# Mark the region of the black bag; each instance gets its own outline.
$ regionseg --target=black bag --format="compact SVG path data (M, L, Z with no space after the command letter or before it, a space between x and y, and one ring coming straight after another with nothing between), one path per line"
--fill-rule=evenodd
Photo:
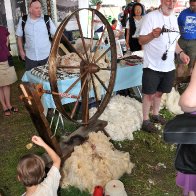
M196 145L192 144L179 144L177 148L176 154L175 165L176 170L186 174L196 174Z
M15 65L14 64L14 63L12 55L11 54L8 58L8 63L10 67Z
M163 136L164 140L169 143L186 144L196 144L196 116L195 114L185 113L184 114L178 115L168 122L165 126Z

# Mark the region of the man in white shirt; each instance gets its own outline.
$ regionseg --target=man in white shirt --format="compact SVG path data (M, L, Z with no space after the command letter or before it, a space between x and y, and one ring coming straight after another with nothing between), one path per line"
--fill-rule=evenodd
M16 32L19 51L21 58L26 61L25 62L26 69L27 71L35 67L46 64L49 56L51 45L51 43L49 39L48 30L45 22L44 17L41 13L41 4L39 0L32 0L29 5L29 14L26 21L23 33L22 25L22 18L20 18ZM56 28L54 24L50 18L49 17L50 33L52 36L55 34ZM24 32L25 34L25 43L23 43L23 34Z
M178 45L177 42L179 35L178 31L179 31L176 17L172 14L175 4L177 0L161 0L160 9L153 11L148 14L144 16L139 38L139 43L143 45L144 53L143 78L142 76L143 108L143 121L142 130L147 132L151 132L158 131L153 123L159 123L163 125L167 122L163 117L159 115L159 110L161 99L163 93L169 93L172 88L175 75L174 53L179 54L182 61L186 64L189 62L189 58ZM176 32L162 32L162 26ZM152 114L151 119L148 117L152 106Z

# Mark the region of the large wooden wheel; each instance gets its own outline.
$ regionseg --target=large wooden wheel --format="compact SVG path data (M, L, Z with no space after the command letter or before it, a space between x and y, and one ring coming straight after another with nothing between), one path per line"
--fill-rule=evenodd
M75 122L80 124L85 125L91 124L97 120L104 110L108 103L112 94L113 89L115 81L117 63L117 59L115 39L113 32L110 25L106 19L101 13L94 9L89 9L85 8L83 9L79 9L74 12L64 19L58 28L53 40L51 51L49 58L49 78L52 92L57 92L52 95L56 106L59 111L68 119ZM70 96L74 99L73 104L73 108L68 112L62 104L61 99L63 98L58 95L59 92L57 81L57 71L58 63L57 57L59 54L59 46L61 42L63 42L68 51L76 53L80 59L80 66L74 68L79 70L79 77L70 85L65 88L68 89L64 92L68 97ZM77 29L82 42L84 53L82 54L77 50L74 43L70 42L64 34L67 25L74 21L76 22ZM100 19L104 26L103 31L98 38L95 42L94 35L94 28L95 24L94 19L95 17ZM89 113L90 101L94 96L95 103L97 110L93 116L89 117ZM106 54L108 56L110 63L109 67L103 68L100 65L101 59L106 58ZM100 100L97 89L94 81L98 82L104 92L102 95ZM72 89L74 89L80 82L80 90L78 94L71 94ZM99 73L106 73L110 75L107 81L103 81ZM83 26L82 18L84 15L88 15L86 19L88 21L86 27ZM79 105L81 106L82 114L80 118L76 115ZM90 42L90 48L88 51L86 43L87 37ZM104 40L106 36L108 41L107 47L104 44ZM100 48L102 48L102 53L97 57ZM66 65L66 68L73 69L71 65Z

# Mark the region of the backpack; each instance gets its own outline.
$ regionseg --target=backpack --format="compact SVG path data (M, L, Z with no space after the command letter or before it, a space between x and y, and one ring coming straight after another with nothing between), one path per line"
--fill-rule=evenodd
M47 29L50 42L51 41L52 41L51 35L50 32L50 26L49 15L44 15L44 19ZM22 24L23 38L23 43L25 43L25 31L24 30L28 15L27 17L27 15L23 15L22 18Z

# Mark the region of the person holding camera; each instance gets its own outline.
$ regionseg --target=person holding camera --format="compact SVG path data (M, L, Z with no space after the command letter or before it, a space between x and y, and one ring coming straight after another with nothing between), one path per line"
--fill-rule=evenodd
M143 111L143 119L142 130L148 132L156 132L157 128L155 127L154 123L159 123L163 126L167 121L159 114L159 110L161 99L163 93L169 93L172 88L175 76L174 53L177 53L182 61L186 64L188 63L190 59L180 47L177 43L177 40L179 36L179 30L176 17L173 13L172 15L175 4L177 0L161 0L161 4L159 9L151 12L144 16L140 32L139 42L142 46L143 44L144 54L143 75L142 80L143 104L142 103ZM150 119L149 114L152 106L152 114ZM167 29L167 31L164 30Z

